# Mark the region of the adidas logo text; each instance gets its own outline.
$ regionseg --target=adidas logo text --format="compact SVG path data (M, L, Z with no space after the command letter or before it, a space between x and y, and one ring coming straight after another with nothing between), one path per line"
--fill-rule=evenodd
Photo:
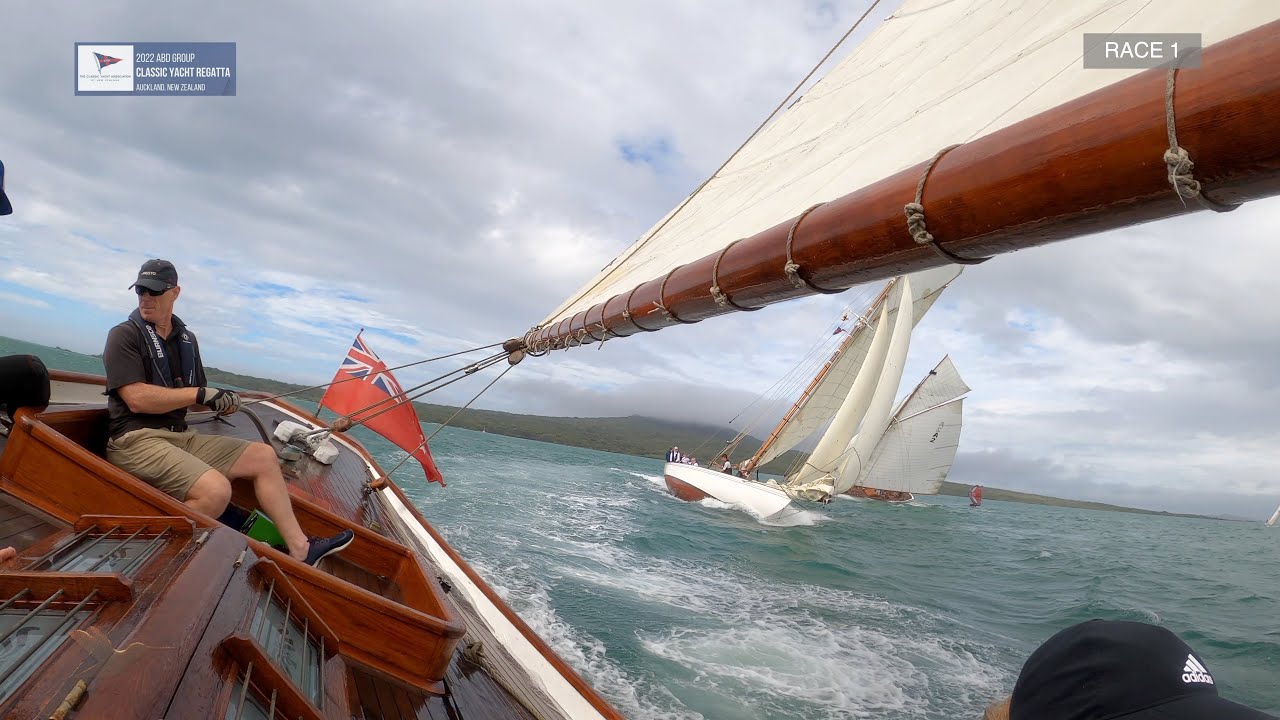
M1211 685L1215 683L1207 670L1193 655L1189 655L1183 669L1182 679L1184 683L1206 683Z

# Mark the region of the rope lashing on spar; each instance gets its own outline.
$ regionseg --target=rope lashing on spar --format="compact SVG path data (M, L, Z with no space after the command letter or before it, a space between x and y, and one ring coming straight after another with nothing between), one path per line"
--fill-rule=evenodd
M1162 155L1168 169L1168 179L1175 192L1184 205L1186 199L1195 199L1204 207L1219 213L1230 212L1241 205L1217 202L1204 194L1201 184L1192 174L1194 164L1188 152L1177 143L1176 126L1174 107L1174 96L1178 67L1168 69L1166 80L1165 106L1166 114L1166 124L1169 147Z
M654 303L656 308L660 311L669 322L674 322L684 324L693 324L700 321L694 320L686 320L678 317L665 306L665 291L667 283L672 275L685 265L679 265L669 271L663 280L660 286L658 300Z
M824 288L814 285L800 274L801 266L794 261L792 249L795 234L802 221L812 212L826 203L818 203L809 207L798 216L789 229L786 241L785 250L787 262L784 266L784 273L793 286L801 290L808 289L816 293L825 294L834 294L844 292L844 289L832 289Z
M740 305L732 300L726 293L722 292L719 283L719 270L721 262L728 250L743 239L739 238L728 244L717 257L713 266L712 283L709 289L712 298L720 307L732 307L741 311L753 311L760 310L764 306L750 307Z
M928 246L941 257L950 262L963 265L974 265L982 263L990 259L989 257L977 258L967 258L956 255L938 244L935 237L927 229L923 199L924 188L933 168L940 158L959 145L950 145L938 151L926 165L918 182L914 201L903 206L910 235L917 244Z

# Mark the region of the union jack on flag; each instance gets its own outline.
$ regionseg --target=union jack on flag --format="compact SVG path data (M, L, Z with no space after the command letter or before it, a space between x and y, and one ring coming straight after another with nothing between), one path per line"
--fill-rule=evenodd
M394 399L396 403L404 402L404 394L402 388L388 370L386 365L364 342L358 334L340 367L340 371L357 378L366 378L366 381L375 386Z
M428 481L444 484L444 480L431 455L424 436L420 420L412 404L406 401L403 390L386 365L358 334L336 372L320 403L340 415L347 416L382 436L419 461Z

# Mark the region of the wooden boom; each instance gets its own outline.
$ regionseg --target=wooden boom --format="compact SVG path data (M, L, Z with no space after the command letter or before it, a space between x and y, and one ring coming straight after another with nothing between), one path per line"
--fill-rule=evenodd
M928 229L944 249L964 258L984 257L1202 210L1196 199L1183 199L1174 192L1163 156L1169 148L1165 107L1167 70L1151 69L949 151L939 159L929 174L923 199ZM1279 20L1204 49L1200 68L1177 71L1174 113L1179 144L1188 151L1205 194L1220 203L1236 204L1280 193L1280 24ZM794 218L609 298L558 323L528 331L523 340L533 355L737 311L731 304L719 305L710 293L714 264L719 256L718 286L737 306L756 307L815 293L809 286L795 287L785 273L787 237ZM934 249L914 242L903 214L928 163L922 163L813 209L794 229L792 256L803 279L821 288L837 290L947 263Z

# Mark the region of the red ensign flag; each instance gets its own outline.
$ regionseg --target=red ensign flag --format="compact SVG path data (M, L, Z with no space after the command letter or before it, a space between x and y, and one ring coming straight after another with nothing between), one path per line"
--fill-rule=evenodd
M426 443L420 422L410 402L405 400L403 390L384 364L358 334L335 376L333 381L319 403L341 415L351 415L355 421L377 414L364 425L410 454L420 462L429 481L445 485L442 475L435 464ZM385 402L365 412L358 412L388 398L395 397L394 403Z

